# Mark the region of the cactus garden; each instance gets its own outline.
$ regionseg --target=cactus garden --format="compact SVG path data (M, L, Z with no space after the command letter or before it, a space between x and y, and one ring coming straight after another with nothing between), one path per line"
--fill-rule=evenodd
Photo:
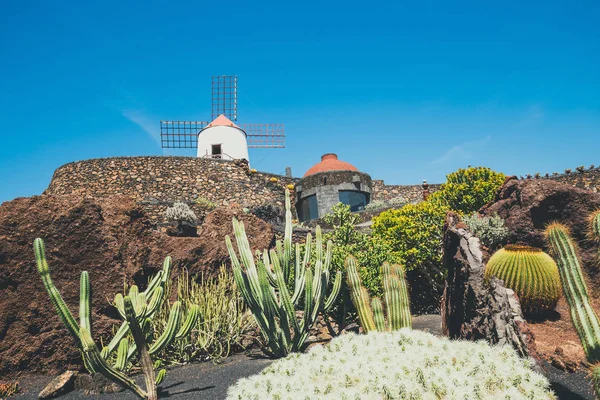
M340 203L313 228L295 224L294 192L284 186L280 227L255 217L250 209L214 207L199 224L197 236L161 235L149 257L138 244L122 243L111 264L131 255L152 263L132 274L118 267L108 276L96 267L98 259L86 259L103 248L84 244L103 220L94 220L91 213L79 220L93 221L75 228L93 229L76 235L80 244L66 252L44 226L29 244L29 263L35 262L31 275L42 295L35 300L51 325L49 343L61 343L51 351L61 362L39 360L37 373L59 376L46 387L36 386L24 371L2 382L6 394L33 398L60 386L53 396L82 396L92 393L109 398L112 390L123 398L323 399L330 398L479 398L544 399L593 398L600 392L597 368L600 332L595 270L600 255L600 200L582 191L560 219L547 216L544 223L526 219L501 198L510 185L520 185L522 192L546 183L541 179L500 183L505 177L482 167L452 173L447 185L417 204L403 203L375 214L370 232L359 229L361 214ZM102 231L112 234L125 218L131 221L131 239L155 240L139 217L117 204L103 212L121 214L115 227ZM193 269L199 254L196 242L205 239L212 245L218 240L219 248L203 247L216 257L212 269ZM464 236L468 248L452 240L451 229ZM72 263L71 253L78 267L67 274L62 265ZM464 291L460 309L451 300ZM64 225L60 232L67 232L73 225ZM110 241L119 242L120 236L110 236ZM455 265L470 267L458 272ZM213 232L224 225L217 238ZM202 227L214 224L211 232Z

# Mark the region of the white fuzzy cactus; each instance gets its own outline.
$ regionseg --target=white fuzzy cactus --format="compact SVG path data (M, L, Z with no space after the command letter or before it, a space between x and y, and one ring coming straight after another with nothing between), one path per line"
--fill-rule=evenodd
M343 335L332 340L329 345L315 347L305 354L293 354L272 364L259 374L241 380L229 389L227 399L261 400L312 399L457 399L556 399L546 378L531 369L531 361L520 358L511 347L490 346L484 342L453 341L424 332L402 329L394 332L373 332L367 335Z
M175 222L188 222L194 224L197 222L197 216L190 208L187 204L180 202L175 202L172 207L168 207L165 214L167 220Z

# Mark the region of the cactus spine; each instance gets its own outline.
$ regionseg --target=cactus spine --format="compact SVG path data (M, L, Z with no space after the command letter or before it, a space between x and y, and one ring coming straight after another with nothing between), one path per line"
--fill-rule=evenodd
M49 268L46 259L43 241L39 238L34 241L34 249L37 267L45 287L59 316L75 340L82 352L84 364L90 372L99 372L135 393L140 398L153 400L157 398L156 384L164 379L165 370L159 373L160 380L154 375L154 368L150 356L160 351L175 339L186 336L196 324L198 316L198 307L194 304L188 311L187 319L178 330L182 316L181 304L177 301L172 305L167 325L161 335L152 345L148 346L150 321L165 300L165 286L168 282L171 266L171 257L166 258L161 271L151 279L147 289L140 293L137 286L131 286L127 296L115 295L114 305L125 320L107 346L99 351L91 336L91 287L87 271L82 271L80 279L80 295L79 316L80 320L78 324L51 280ZM125 369L129 360L134 354L139 354L146 383L146 391L141 388L121 371ZM108 360L112 352L118 348L115 366L109 365ZM130 345L127 336L131 332L135 342Z
M589 295L582 271L575 244L571 238L568 230L563 224L553 223L546 228L546 236L550 249L558 264L562 284L566 299L569 305L572 319L579 336L588 361L593 364L591 372L597 397L600 397L600 343L600 322L597 315L589 303Z
M330 272L332 245L329 241L324 254L321 230L317 226L315 248L316 260L311 260L312 237L310 232L307 236L304 256L298 243L295 248L295 265L292 265L292 221L290 194L286 188L286 223L283 243L278 241L274 250L258 252L256 263L245 232L244 224L233 218L233 225L239 257L234 248L230 237L226 235L226 243L232 263L234 278L244 300L251 310L266 342L264 352L273 357L282 357L292 352L301 351L305 346L305 340L319 313L331 309L339 293L341 286L341 272L337 272L330 294L326 296L331 280ZM304 301L302 319L297 319L296 310L302 297ZM294 267L293 287L288 287L292 277L292 267Z
M494 276L504 281L506 287L513 289L519 297L524 314L540 314L554 309L561 294L560 277L557 265L550 256L538 248L520 245L509 245L495 252L486 265L485 278L489 279Z
M357 310L362 328L365 333L373 331L392 331L407 327L412 328L412 321L410 311L410 305L404 271L402 267L398 265L391 266L389 263L384 263L381 268L381 272L383 277L384 293L387 315L387 328L385 322L382 304L380 299L376 298L371 301L368 292L362 285L356 261L351 255L346 260L347 277L351 298L354 305Z

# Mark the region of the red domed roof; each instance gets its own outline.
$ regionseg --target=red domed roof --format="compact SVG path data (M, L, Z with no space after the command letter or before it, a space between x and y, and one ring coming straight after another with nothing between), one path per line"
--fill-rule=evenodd
M337 154L332 153L328 153L321 156L321 161L310 168L304 175L304 177L314 174L322 172L331 171L359 171L356 167L346 162L338 160Z

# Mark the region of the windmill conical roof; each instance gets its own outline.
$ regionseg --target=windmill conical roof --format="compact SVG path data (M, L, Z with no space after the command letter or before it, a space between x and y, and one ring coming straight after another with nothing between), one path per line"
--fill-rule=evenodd
M241 129L223 114L220 114L217 118L207 125L207 129L208 127L219 126L229 126Z
M332 153L327 153L322 156L320 162L312 166L304 175L304 177L318 173L322 172L333 171L358 171L358 169L350 163L339 160L336 154Z

